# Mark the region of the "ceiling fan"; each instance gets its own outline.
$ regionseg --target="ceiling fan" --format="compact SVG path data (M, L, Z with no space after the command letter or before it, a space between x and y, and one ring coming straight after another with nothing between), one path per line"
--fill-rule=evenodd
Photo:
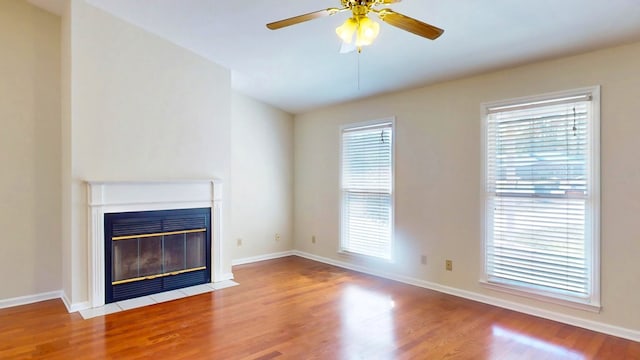
M391 25L420 36L433 40L437 39L442 34L444 30L394 11L384 6L402 1L400 0L340 0L342 8L329 8L285 19L267 24L267 28L274 30L326 16L330 16L347 11L351 11L352 16L336 29L336 33L342 40L344 45L355 46L359 53L362 47L372 44L379 32L379 24L367 17L368 13L376 13L381 20Z

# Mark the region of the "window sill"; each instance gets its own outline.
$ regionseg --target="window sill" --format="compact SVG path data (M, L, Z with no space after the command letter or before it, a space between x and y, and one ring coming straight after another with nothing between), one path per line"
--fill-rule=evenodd
M337 251L337 253L342 256L358 259L366 261L377 261L377 262L390 264L394 263L393 259L387 259L375 256L369 255L353 252L346 250L342 249Z
M533 289L528 289L522 288L512 285L490 282L484 280L480 281L481 286L488 289L503 292L509 294L528 298L571 308L595 313L599 313L601 310L601 305L599 303L592 303L587 300L582 301L578 299L563 296L559 294L551 294Z

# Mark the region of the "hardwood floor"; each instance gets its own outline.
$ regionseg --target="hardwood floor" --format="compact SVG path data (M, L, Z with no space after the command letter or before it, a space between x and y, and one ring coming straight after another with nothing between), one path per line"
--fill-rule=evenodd
M357 273L296 257L281 259L234 267L234 273L240 286L86 320L77 313L68 314L60 299L0 310L0 359L243 359L568 359L640 359L640 343L630 341L394 282Z

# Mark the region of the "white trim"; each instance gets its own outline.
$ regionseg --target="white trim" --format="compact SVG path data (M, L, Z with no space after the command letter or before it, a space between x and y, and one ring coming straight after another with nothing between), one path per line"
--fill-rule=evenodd
M232 266L248 264L267 260L271 260L286 257L295 255L293 251L285 251L283 252L273 253L244 258L236 259L231 262Z
M338 250L337 253L342 256L357 260L357 259L365 261L373 262L377 262L381 264L394 264L395 262L393 256L389 259L382 258L359 253L346 250Z
M480 285L488 289L503 292L509 294L551 303L589 312L600 313L601 309L600 304L582 303L571 297L564 299L559 294L552 294L548 295L544 292L526 288L522 290L516 285L507 285L507 286L490 282L480 281Z
M211 208L211 235L212 239L211 252L211 282L216 282L228 280L228 274L222 274L222 245L223 241L222 200L222 181L218 179L199 180L161 181L128 182L124 181L108 182L90 181L86 182L87 188L88 234L88 271L89 307L94 308L105 305L104 242L104 214L135 211L160 210L197 208ZM72 304L67 308L74 309L81 306L81 304Z
M70 301L68 298L68 297L64 291L63 291L60 298L66 308L68 313L69 313L73 312L71 310L72 306Z
M557 105L561 104L574 103L580 101L591 101L593 96L589 93L580 94L572 95L565 97L559 96L555 96L551 99L540 100L538 101L533 101L526 103L518 102L517 104L498 106L491 106L487 107L487 112L488 114L519 110L535 108L542 106L551 105Z
M601 140L600 132L601 122L601 114L600 110L601 102L600 85L590 87L592 99L591 103L592 109L592 125L588 128L593 131L590 135L593 148L591 151L592 155L590 172L591 196L592 201L590 214L594 216L591 219L591 235L592 243L590 247L593 253L591 255L593 260L591 269L592 283L592 299L596 299L597 303L601 306L601 232L600 232L602 208L601 207L601 170L600 168L601 154L600 144Z
M2 299L0 301L0 309L30 304L43 301L61 298L62 296L62 291L60 290L48 292L22 296L12 298Z
M89 301L86 301L78 303L71 303L66 294L67 293L61 292L61 294L60 298L65 306L67 310L68 313L71 313L91 308L91 305Z
M229 273L225 273L221 274L219 280L218 280L213 284L215 285L219 283L220 282L222 282L235 279L234 278L234 274L231 272L227 272Z
M576 317L514 302L465 290L455 288L411 277L378 271L364 266L355 265L341 261L335 260L296 250L293 250L294 255L308 259L343 268L404 283L479 302L506 309L563 323L610 335L619 337L638 342L640 342L640 331Z
M89 301L79 302L81 303L75 303L71 304L66 295L62 295L61 299L66 308L69 313L72 313L80 311L91 308L91 305Z
M599 96L599 91L600 87L599 85L579 88L561 91L551 92L530 96L525 96L495 101L486 102L481 104L482 116L484 117L489 114L489 109L494 108L508 106L520 103L533 103L547 100L555 98L563 98L578 95L582 95L591 94L592 96L591 101L600 101ZM596 96L595 91L598 95Z
M83 306L88 306L88 302L82 303L75 306L76 310L72 311L68 310L75 307L69 305L69 302L64 294L62 290L48 292L9 298L0 300L0 309L2 309L20 306L27 305L39 302L57 299L61 300L69 312L73 312L78 310L82 310Z

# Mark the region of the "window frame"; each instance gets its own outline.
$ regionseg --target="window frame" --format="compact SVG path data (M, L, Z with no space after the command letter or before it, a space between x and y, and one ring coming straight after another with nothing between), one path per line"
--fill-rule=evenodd
M600 194L600 108L601 104L600 86L587 87L491 102L481 104L482 132L482 149L481 154L482 170L481 192L482 196L481 207L482 251L482 269L480 283L485 288L587 311L599 312L601 308L600 267L600 219L601 215ZM492 224L490 224L491 212L489 205L492 196L488 191L488 145L489 137L488 126L489 110L494 108L527 104L581 95L589 94L591 98L590 106L591 118L588 124L589 159L588 168L588 195L585 202L585 240L587 258L590 262L589 266L590 284L590 294L585 298L558 293L530 287L489 280L487 247L491 234Z
M357 122L341 125L339 129L339 191L339 229L338 254L389 263L395 263L395 176L396 132L396 117L388 117L386 118ZM391 132L391 178L390 195L390 239L389 254L388 258L383 258L352 251L345 246L346 241L345 234L345 215L344 196L345 192L344 188L343 159L343 133L347 130L379 126L386 124L390 124Z

